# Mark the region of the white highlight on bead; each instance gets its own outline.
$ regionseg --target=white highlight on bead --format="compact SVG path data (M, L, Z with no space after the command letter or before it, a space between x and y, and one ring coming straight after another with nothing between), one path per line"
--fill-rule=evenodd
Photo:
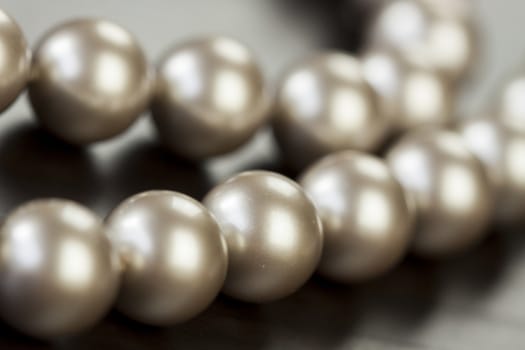
M475 205L474 203L478 200L477 193L477 187L476 180L470 171L459 165L450 165L444 169L441 181L441 187L439 192L441 195L441 200L450 211L451 214L461 213L466 211L470 211Z
M243 46L239 43L231 39L227 38L216 38L213 43L213 47L216 52L219 56L223 56L227 60L235 62L239 64L244 64L250 61L250 54L248 50Z
M330 106L330 117L332 122L335 126L335 130L340 130L342 133L358 131L364 128L369 112L369 106L363 95L354 90L341 88L334 92L331 97Z
M101 21L96 24L95 29L101 37L102 37L106 40L111 41L112 43L125 46L130 44L133 40L130 34L125 30L119 26L113 23L105 21Z
M98 89L106 94L110 95L114 94L119 95L126 92L127 87L129 84L129 73L127 68L127 64L121 56L108 52L101 52L97 57L95 64L95 70L94 80Z
M385 198L385 197L378 189L365 189L361 194L358 200L357 208L358 212L356 218L358 227L363 228L362 232L366 232L367 236L372 235L375 237L379 238L389 232L389 228L392 224L392 213L390 209L390 205Z
M299 232L297 232L297 227L300 227L293 216L284 208L279 208L278 206L271 210L265 218L266 225L264 230L267 230L268 240L269 244L275 249L284 253L290 252L297 248L297 241L300 236Z
M224 69L216 73L213 90L216 92L213 94L215 106L220 110L236 114L244 109L248 102L249 97L248 92L250 89L242 75L241 76L237 71Z
M187 50L189 51L183 51L171 58L169 60L163 67L163 73L167 78L168 82L180 97L187 99L197 98L200 94L203 88L203 79L200 73L198 56L194 52Z
M82 241L74 239L68 239L63 242L60 247L58 253L58 275L64 285L73 290L77 289L81 290L91 283L95 269L94 262L88 249Z
M168 262L172 268L178 271L186 271L191 278L193 272L199 269L200 262L202 258L201 254L200 243L193 232L178 227L171 235L168 241L166 254L168 258Z
M300 116L306 119L313 119L319 114L322 108L322 102L321 97L323 95L319 93L319 85L316 76L312 73L305 70L300 70L291 76L283 87L284 91L284 101L288 101L287 106L286 107L291 109L289 114Z
M27 222L22 222L13 228L11 247L10 251L4 251L1 253L12 258L13 264L29 271L34 269L36 270L40 267L43 257L42 249L38 231L38 223L31 221L25 221Z

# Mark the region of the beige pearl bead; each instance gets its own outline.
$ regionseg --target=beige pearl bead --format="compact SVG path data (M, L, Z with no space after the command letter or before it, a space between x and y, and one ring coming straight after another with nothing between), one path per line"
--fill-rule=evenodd
M126 315L138 321L153 325L171 325L188 320L203 311L215 298L221 289L225 278L227 266L227 247L221 235L219 226L208 210L195 200L179 193L167 191L149 191L131 197L118 206L110 215L107 220L108 231L115 250L119 253L124 263L123 281L117 305L118 309Z
M151 94L153 71L149 68L145 57L135 38L128 32L116 24L102 20L81 19L65 23L49 31L40 41L36 48L33 59L32 80L29 86L29 97L37 118L45 128L58 137L72 144L85 144L110 138L126 130L146 108Z
M252 137L260 126L266 121L268 114L268 100L263 75L251 52L241 43L226 37L210 37L190 41L168 51L158 66L157 86L152 108L153 118L160 136L168 149L185 158L199 159L222 154L234 150Z
M323 156L336 151L351 149L366 151L372 151L379 147L383 141L387 124L386 120L379 112L377 96L364 78L361 62L353 57L342 53L333 52L315 55L293 66L283 78L278 89L274 109L275 113L274 132L281 149L288 163L292 168L301 169Z
M395 176L415 202L418 215L415 240L413 247L417 254L435 257L459 252L471 246L485 236L491 218L493 205L490 186L482 165L469 150L459 135L448 131L422 129L406 135L388 151L386 158Z
M279 174L263 171L251 171L240 174L217 186L205 197L204 202L219 222L228 246L229 264L226 281L223 290L228 295L244 301L260 303L274 301L290 295L302 286L314 272L319 261L322 249L322 232L321 223L313 204L298 184Z
M327 156L317 162L301 175L299 182L313 201L322 220L324 235L323 255L318 269L322 275L343 283L356 282L380 276L395 266L405 254L412 238L413 208L406 199L402 188L384 162L376 157L352 151L345 151Z
M379 95L383 114L388 118L391 132L395 135L420 126L435 126L440 127L447 126L452 122L454 106L454 91L450 85L445 79L430 68L410 63L392 51L381 50L367 52L363 58L364 75L366 79Z
M10 16L0 9L0 112L4 111L19 95L24 88L29 78L30 64L30 52L27 47L27 43L21 30L17 24Z
M478 51L477 46L478 42L476 28L472 19L453 15L443 8L437 9L419 0L394 0L385 3L372 23L367 41L368 47L386 47L399 51L407 60L427 64L451 81L455 82L466 76L475 64Z
M522 223L525 217L525 131L516 130L506 126L494 118L484 117L465 121L459 128L459 130L472 153L483 163L494 191L495 201L495 216L500 223L510 224Z
M119 282L119 267L118 260L112 251L101 220L87 208L66 200L50 199L32 201L18 208L7 217L0 231L0 314L9 325L29 335L42 338L48 338L68 335L86 330L102 319L111 307L117 293Z

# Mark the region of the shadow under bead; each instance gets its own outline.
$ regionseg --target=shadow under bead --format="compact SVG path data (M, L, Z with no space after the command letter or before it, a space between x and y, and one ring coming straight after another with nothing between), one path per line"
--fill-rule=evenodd
M491 188L481 162L469 151L459 134L447 131L425 128L408 133L392 146L386 155L386 159L395 176L404 188L410 199L414 201L417 215L413 250L418 254L431 257L439 257L460 252L479 242L488 231L492 217L493 201Z
M134 37L124 29L115 24L104 20L90 19L81 19L62 24L49 31L39 42L34 53L32 65L32 77L29 86L29 97L37 118L43 126L60 139L73 144L87 144L108 139L126 130L146 109L150 99L153 85L153 71L148 65L145 55Z
M268 118L268 98L263 75L251 51L239 42L227 37L209 37L190 41L178 46L167 52L158 65L156 90L152 105L152 116L160 137L167 148L181 157L192 159L201 159L230 152L249 140Z
M333 152L350 149L365 151L375 151L384 140L388 120L380 114L378 97L364 78L363 67L357 59L347 54L336 52L329 52L315 55L295 64L284 76L279 85L274 105L274 133L283 154L290 167L299 170L303 169L317 159Z
M26 334L40 338L53 338L70 335L85 331L100 321L111 308L118 291L120 267L118 260L112 251L102 221L88 209L72 201L56 199L32 201L18 208L8 215L0 231L0 281L0 314L9 325Z
M228 246L229 264L223 292L231 297L248 302L260 303L274 301L289 296L301 287L315 271L321 255L323 240L321 223L313 204L299 185L286 177L275 173L264 171L248 171L235 176L211 190L203 201L218 221Z
M459 131L470 150L482 163L487 173L494 192L495 204L495 218L499 223L513 225L525 222L525 130L518 130L511 127L494 118L484 117L467 120L460 125Z
M23 34L17 23L7 14L0 9L0 112L4 111L14 102L26 85L29 78L30 66L30 52Z
M168 191L149 191L132 196L117 207L107 219L108 233L114 248L120 256L124 264L121 289L116 308L132 319L151 325L166 326L186 321L203 311L215 298L223 286L227 268L227 247L221 235L219 226L208 210L195 200L180 193Z
M353 151L344 151L324 157L306 170L300 177L299 182L315 204L323 225L324 239L323 255L317 270L324 276L339 282L346 283L357 282L377 277L387 272L397 265L404 256L412 241L412 231L414 219L414 209L405 196L404 191L383 160L376 157Z

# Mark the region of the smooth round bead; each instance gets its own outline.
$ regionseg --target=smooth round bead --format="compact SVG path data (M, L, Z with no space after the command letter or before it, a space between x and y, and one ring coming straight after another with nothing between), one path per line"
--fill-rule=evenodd
M29 78L30 64L30 52L27 47L27 43L21 30L17 24L10 16L0 9L0 112L4 111L19 95L24 88Z
M37 46L33 57L32 80L29 86L29 95L35 114L44 127L58 137L72 144L85 144L110 138L122 132L130 126L147 107L151 93L153 71L149 68L145 57L135 38L128 32L116 24L102 20L81 19L63 24L53 29L44 36Z
M322 249L322 232L321 223L313 204L298 184L281 175L264 171L251 171L242 173L215 187L204 199L204 203L211 211L219 222L228 246L229 264L227 276L223 291L228 295L241 300L251 302L270 302L290 295L302 286L314 272L319 261Z
M324 236L324 244L322 258L318 269L322 275L343 283L360 281L376 277L388 271L400 261L412 240L413 207L409 205L402 188L383 161L375 157L352 151L345 151L327 156L310 167L300 178L300 183L313 201L322 220Z
M413 248L419 254L429 256L440 256L455 253L463 250L479 241L487 231L491 217L492 201L490 186L481 164L468 149L459 135L446 131L423 129L408 134L390 149L386 158L395 176L415 202L418 217Z
M397 50L409 61L414 61L428 64L446 77L451 81L457 81L466 76L475 63L477 54L477 34L473 20L452 14L443 7L437 8L419 0L395 0L386 2L384 6L379 11L370 28L367 45L371 47L385 47Z
M4 320L13 327L29 335L42 338L63 336L86 330L102 319L111 306L117 294L119 278L119 267L118 260L112 252L101 220L87 208L68 200L50 199L33 201L18 208L7 217L0 231L0 312Z
M232 39L224 37L210 37L187 42L167 52L158 65L157 84L152 110L153 118L160 136L168 149L185 158L198 159L222 154L233 150L251 138L267 117L267 99L265 85L262 73L251 52L242 44Z
M369 151L376 149L382 143L386 128L386 120L379 112L377 96L364 78L361 62L349 55L340 53L326 53L313 56L297 64L291 68L281 81L276 98L274 109L275 113L274 132L282 151L290 166L297 169L303 168L322 156L337 151L351 149Z
M454 101L454 92L452 88L443 77L430 68L410 63L392 51L376 50L367 53L363 58L364 75L366 79L379 95L383 115L388 118L391 132L395 135L420 126L436 126L440 127L449 125L453 119Z
M465 121L460 127L459 130L472 153L482 162L495 192L495 215L498 222L511 224L523 222L525 216L525 131L516 130L506 126L493 118L484 117Z
M223 285L227 267L227 247L220 233L219 226L208 210L195 200L179 193L167 191L149 191L131 197L118 206L107 219L108 230L114 247L124 262L123 280L117 306L120 311L131 318L147 324L167 326L185 321L199 314L213 301Z

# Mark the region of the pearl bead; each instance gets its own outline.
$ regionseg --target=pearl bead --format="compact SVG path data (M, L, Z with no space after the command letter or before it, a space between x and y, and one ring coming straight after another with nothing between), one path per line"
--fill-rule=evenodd
M24 88L29 77L30 65L30 53L27 47L27 43L21 30L17 24L10 16L0 9L0 112L4 111L19 95Z
M386 159L396 177L414 201L418 212L414 249L419 255L438 256L455 253L463 250L479 241L487 231L487 226L491 218L492 202L490 187L481 163L470 153L460 136L451 132L427 129L422 129L405 136L389 150Z
M229 264L225 285L223 291L228 295L241 300L251 302L268 302L283 298L293 293L305 283L314 271L320 258L322 247L322 228L314 206L299 185L284 176L264 171L252 171L239 174L213 189L204 199L204 203L217 218L228 246Z
M226 37L212 37L190 41L169 51L161 61L158 67L157 87L152 108L153 117L159 133L167 148L183 157L197 159L218 155L231 151L247 141L265 121L267 117L267 98L263 76L251 52L244 46L238 42Z
M367 53L363 58L364 76L380 97L382 112L389 120L391 132L396 135L419 126L446 126L451 123L453 116L454 98L453 91L447 81L431 69L419 65L411 64L392 51L376 50Z
M66 200L51 199L33 201L18 208L7 217L0 231L0 305L0 313L4 320L13 327L29 335L42 338L62 336L86 330L100 320L110 308L117 293L119 265L116 256L112 254L101 220L87 208Z
M311 57L295 65L284 77L279 87L275 103L275 113L274 132L283 154L292 168L300 169L327 154L337 151L349 149L372 151L382 143L386 128L386 120L378 113L377 96L365 80L360 62L351 56L341 53L326 53Z
M394 0L386 3L373 22L369 31L368 47L385 47L397 50L408 60L428 64L450 80L455 82L465 77L475 63L477 52L477 32L472 19L449 15L450 10L438 9L432 11L433 7L423 1L415 0Z
M310 167L300 178L300 183L313 201L322 220L324 235L324 244L323 253L319 269L320 273L339 282L354 282L376 277L386 272L396 265L404 255L412 238L413 209L408 203L401 186L395 179L389 169L383 161L375 157L352 151L345 151L327 156Z
M494 119L486 117L465 121L459 129L468 147L484 165L494 190L496 219L503 223L517 223L525 219L525 167L525 131L520 131L507 127Z
M222 287L225 278L227 265L227 251L217 223L206 208L191 198L175 192L165 191L149 191L131 197L118 206L107 219L108 230L114 247L119 253L125 265L121 290L117 304L117 308L126 315L138 321L153 325L170 325L186 321L203 311L214 299Z
M150 98L152 83L152 70L148 67L145 56L134 37L118 25L102 20L89 20L85 19L65 23L48 32L38 44L33 59L33 79L29 86L29 96L37 117L44 127L61 139L73 144L85 144L110 138L122 132L130 126L146 108Z

